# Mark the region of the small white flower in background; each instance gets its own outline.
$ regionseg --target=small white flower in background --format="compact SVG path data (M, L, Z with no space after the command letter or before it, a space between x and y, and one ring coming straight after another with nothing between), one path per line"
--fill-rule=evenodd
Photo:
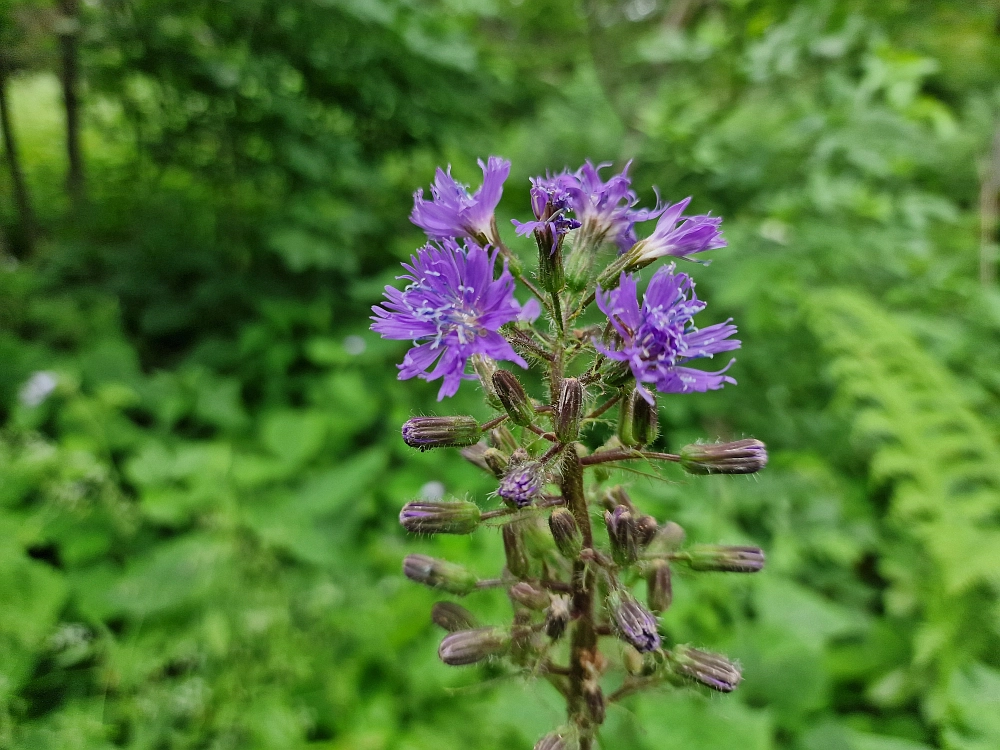
M355 335L350 335L345 338L343 342L344 349L349 355L356 356L362 354L366 349L366 342L361 336Z
M419 494L421 499L428 501L437 501L443 498L446 490L445 485L441 482L436 480L427 483L421 487Z
M36 407L43 403L46 399L55 389L58 383L57 375L50 371L37 371L30 377L22 387L19 394L19 399L24 406L31 408Z

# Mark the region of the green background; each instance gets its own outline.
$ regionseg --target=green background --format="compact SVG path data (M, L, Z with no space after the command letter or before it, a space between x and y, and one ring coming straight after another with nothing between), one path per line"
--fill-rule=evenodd
M734 316L744 345L731 372L740 385L709 394L661 399L662 450L699 439L758 437L770 446L771 464L757 477L625 477L644 510L682 523L691 541L760 544L769 566L757 576L679 576L663 633L738 658L747 678L732 696L663 690L610 709L602 748L769 750L996 750L1000 745L1000 299L994 280L1000 152L1000 7L993 1L591 0L104 0L74 4L0 0L0 70L34 221L18 209L7 151L0 175L0 748L322 748L332 750L524 748L563 720L558 696L545 684L497 666L453 670L438 663L429 609L436 596L402 579L399 562L410 551L450 557L488 576L502 565L500 535L416 540L398 528L397 510L431 481L485 502L491 483L454 452L415 454L400 443L398 427L412 414L485 413L473 385L438 405L435 384L394 380L406 344L380 341L367 330L369 309L422 236L407 220L414 188L428 185L436 165L451 163L458 178L478 185L477 157L500 153L514 164L498 214L507 241L530 257L508 222L527 213L528 176L593 160L633 161L634 183L645 203L693 195L692 210L722 215L729 246L692 271L709 306L703 324ZM66 191L65 114L59 80L69 40L78 58L84 189L75 202ZM56 390L32 407L22 387L38 371L55 373ZM488 623L510 618L500 593L467 603Z

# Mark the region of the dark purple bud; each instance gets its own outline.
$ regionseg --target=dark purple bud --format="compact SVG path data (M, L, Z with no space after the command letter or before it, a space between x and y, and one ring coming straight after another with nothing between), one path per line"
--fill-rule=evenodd
M450 416L448 417L416 417L409 420L402 426L402 437L407 445L422 451L434 448L468 446L477 442L483 434L477 422L472 416Z
M582 535L573 515L567 508L556 508L549 517L549 527L553 538L561 554L568 559L573 560L577 559L582 549Z
M567 625L570 619L570 601L568 597L562 596L552 596L550 604L546 612L544 625L546 634L551 640L558 640L564 633Z
M670 564L665 560L657 560L652 563L646 575L647 591L647 600L650 610L658 615L670 607L672 600L672 585Z
M583 389L579 380L575 378L564 378L561 384L555 419L555 432L560 441L565 442L575 441L579 435L581 414L583 401Z
M637 517L635 523L637 542L640 548L645 548L651 543L659 530L659 526L656 520L653 516L646 514L642 514Z
M634 562L638 556L638 547L635 523L631 512L624 506L619 505L612 511L605 511L605 520L610 541L612 556L616 563L622 566L626 566Z
M507 648L511 640L507 633L497 628L488 627L471 630L458 631L450 634L443 639L438 650L439 656L444 663L453 666L460 666L473 664L503 653Z
M520 582L511 587L508 592L509 597L514 601L532 610L539 611L545 610L549 606L551 597L549 593L543 590L536 588L529 583L525 582Z
M405 576L412 581L457 595L464 596L476 590L478 579L475 575L460 565L437 559L421 554L410 554L403 560L403 571Z
M479 524L481 515L479 508L474 503L467 501L412 501L403 506L399 516L400 523L408 531L424 534L467 534L473 532Z
M535 745L533 750L578 750L580 744L571 730L551 732L540 739Z
M661 644L656 618L649 612L626 590L618 590L610 593L606 601L608 610L616 632L620 638L630 644L640 652L643 653L659 649Z
M518 508L523 508L531 504L541 493L544 486L544 468L539 462L531 460L516 462L512 461L500 483L497 494L506 502Z
M514 374L506 370L497 370L493 376L493 386L502 405L512 422L520 426L525 426L532 423L534 416L534 408L520 383Z
M475 629L478 625L475 616L467 609L455 603L446 601L434 603L431 615L432 621L440 627L449 632Z
M483 454L482 458L489 471L497 478L502 478L509 465L509 457L501 451L495 448L488 448Z
M516 523L510 523L503 526L502 531L503 544L507 565L507 570L515 577L521 579L528 577L530 569L530 564L520 531Z
M701 475L710 474L748 474L757 472L766 466L768 458L764 443L755 439L745 439L728 443L712 444L695 444L684 447L680 453L681 465L688 473Z
M751 546L705 545L697 545L686 552L677 555L677 559L686 562L691 569L697 571L751 573L757 572L764 568L765 558L763 551L759 547Z
M700 683L714 690L725 693L732 692L743 679L738 667L721 655L682 645L675 648L668 655L671 671L680 676Z
M654 404L649 404L640 393L641 386L636 386L622 404L619 411L618 436L623 444L630 447L640 447L653 442L658 434L658 416L654 398Z
M597 681L588 679L583 682L582 689L585 704L592 723L599 726L604 722L606 714L606 707L602 691Z

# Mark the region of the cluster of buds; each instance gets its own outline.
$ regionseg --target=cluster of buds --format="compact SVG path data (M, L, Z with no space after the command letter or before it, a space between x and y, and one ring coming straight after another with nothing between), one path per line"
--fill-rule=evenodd
M765 556L758 547L686 543L682 527L639 509L622 486L609 484L615 469L641 462L657 471L672 463L691 475L755 473L767 465L766 447L755 439L689 445L674 453L653 449L659 437L658 398L708 391L734 383L726 368L712 373L691 367L689 362L740 347L729 320L698 329L692 319L706 305L694 295L694 282L671 264L656 270L640 302L636 271L663 257L682 258L724 246L717 217L682 215L688 201L639 210L626 170L604 181L590 162L578 171L532 180L531 203L535 221L517 224L517 234L535 237L539 265L532 279L524 275L519 258L501 241L494 214L510 164L494 156L483 165L484 185L473 194L440 169L428 201L418 190L412 219L432 240L404 265L408 284L403 291L388 287L384 304L374 308L373 328L385 337L414 341L400 368L400 378L443 379L438 399L454 394L463 379L478 379L491 417L481 421L472 416L414 417L401 427L404 442L419 450L452 448L498 481L494 507L464 499L409 501L399 514L403 528L417 534L469 534L484 526L500 527L506 566L496 576L482 577L461 565L420 554L407 555L402 566L407 579L460 598L485 589L505 589L513 611L510 624L484 624L456 601L437 602L430 618L446 632L438 652L443 663L459 666L500 659L548 681L567 700L567 723L537 741L536 750L590 750L609 705L633 693L665 684L693 684L728 693L740 684L740 669L722 656L671 640L668 614L673 598L672 576L679 571L753 573L762 570ZM499 362L538 370L545 393L531 394L517 374ZM606 319L597 325L578 322L594 302ZM593 426L613 422L618 426L611 438L601 443ZM636 240L636 223L658 220L650 236ZM533 297L521 304L513 295L519 280ZM619 640L619 647L601 648L603 638ZM629 586L641 582L645 590L637 595Z

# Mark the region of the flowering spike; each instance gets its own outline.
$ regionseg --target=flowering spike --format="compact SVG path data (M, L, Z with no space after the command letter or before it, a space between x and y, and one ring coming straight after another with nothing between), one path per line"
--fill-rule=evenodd
M423 451L433 448L470 446L478 442L482 433L476 420L470 416L451 416L449 417L416 417L409 420L402 427L403 440L409 446Z
M511 642L508 634L497 628L487 627L470 630L457 631L448 635L442 640L438 652L440 659L446 664L453 666L461 666L473 664L503 653Z
M478 578L465 568L459 565L420 554L410 554L403 560L403 571L405 576L415 582L461 596L465 596L476 589L478 582Z
M468 501L413 501L406 504L401 511L399 517L401 525L410 532L425 534L471 534L479 525L481 513L476 504Z
M475 629L478 625L475 616L465 608L453 602L444 601L435 603L432 608L432 621L440 627L449 632L455 632L461 630Z
M732 442L715 444L695 444L686 446L680 451L681 465L689 474L748 474L757 472L766 466L768 458L764 443L755 439L745 439Z

